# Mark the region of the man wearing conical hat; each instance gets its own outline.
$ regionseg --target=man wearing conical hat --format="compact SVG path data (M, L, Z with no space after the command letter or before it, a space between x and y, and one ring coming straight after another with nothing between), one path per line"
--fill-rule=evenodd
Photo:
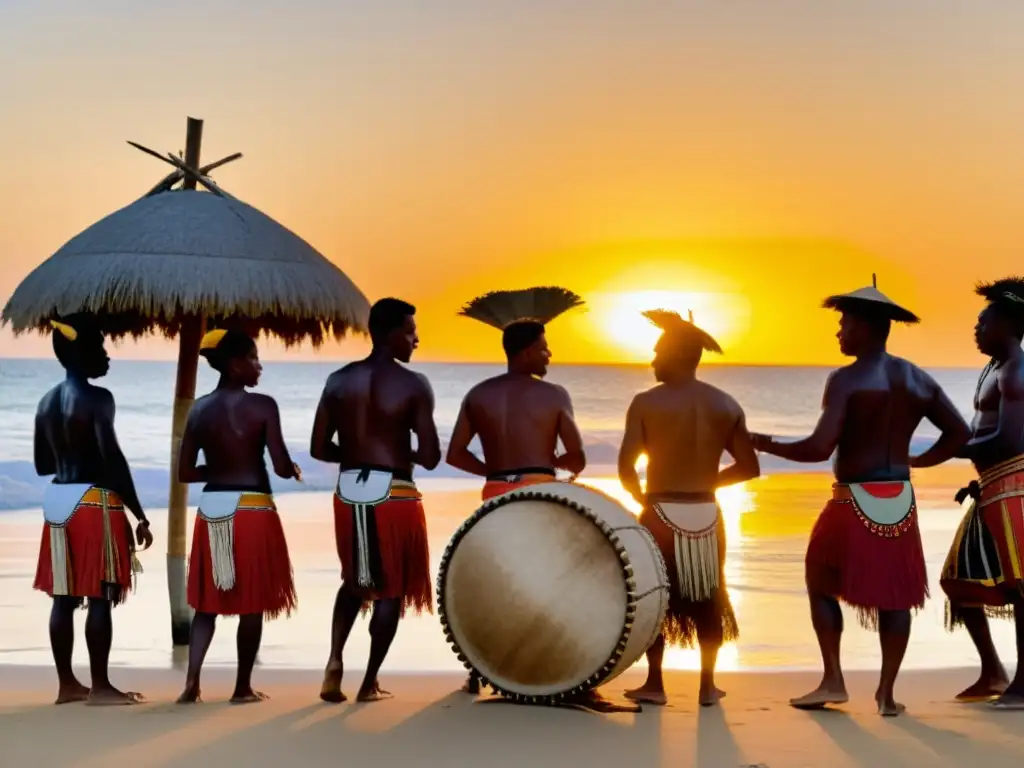
M885 349L892 322L918 323L916 315L894 303L873 286L826 299L823 306L841 313L838 335L840 350L855 361L829 375L823 398L823 411L812 436L793 442L782 442L767 435L753 435L757 449L796 462L819 463L834 455L834 491L812 530L805 558L805 574L813 622L822 655L824 674L818 689L789 702L796 708L815 709L848 701L839 655L843 623L839 600L855 608L862 626L879 631L883 666L875 698L880 715L896 716L905 708L894 699L894 685L910 635L911 611L922 608L929 592L914 493L910 480L910 440L922 420L927 419L941 431L941 438L918 460L924 464L936 464L955 456L969 437L969 428L949 399L930 375L906 360L889 355Z
M261 642L264 620L290 614L297 602L288 547L272 493L264 456L269 453L275 474L284 479L300 478L298 467L293 463L284 442L277 403L267 395L246 391L258 384L262 369L254 339L237 329L215 329L206 334L200 342L200 354L220 376L216 389L194 402L185 427L178 464L179 481L186 484L203 483L194 526L188 573L188 603L196 611L192 622L186 683L177 703L199 702L201 668L215 632L217 616L238 616L237 640L238 664L232 703L255 703L268 697L252 688L251 675ZM198 463L201 451L205 463Z
M974 328L977 348L990 358L979 379L974 404L973 435L962 453L972 461L980 477L957 494L957 501L968 506L942 571L940 583L947 597L947 628L966 627L979 653L982 668L979 679L956 697L961 701L982 701L994 699L993 706L1003 709L1024 709L1024 593L1024 354L1020 348L1024 335L1024 279L1009 278L977 286L977 293L987 301ZM1018 642L1018 662L1016 676L1011 684L992 641L986 615L1003 618L1015 617ZM924 456L912 460L913 466L932 466L935 462Z
M332 623L331 650L320 695L328 703L346 700L341 690L344 645L360 612L372 602L373 612L369 627L371 644L365 675L356 700L371 703L391 696L378 684L377 675L397 630L399 621L408 609L433 611L433 592L424 508L412 475L415 464L431 470L440 462L441 454L434 418L434 396L427 378L405 367L419 343L413 305L396 298L384 298L372 305L368 324L373 349L367 358L347 365L330 375L325 385L315 418L311 439L311 457L339 466L339 477L333 504L337 549L342 568L342 584L337 594Z
M666 643L689 646L699 643L701 652L700 705L712 706L725 694L714 684L715 663L722 643L737 638L738 629L725 584L725 528L714 490L759 476L760 470L740 405L729 395L696 377L703 352L721 353L721 348L709 334L673 311L653 310L643 314L662 330L651 365L658 385L635 396L628 409L619 458L619 476L624 488L643 506L639 521L651 532L668 566L670 597L663 631L648 651L648 678L642 687L625 693L632 700L658 705L667 703L661 671ZM646 491L642 488L635 465L642 453L648 456ZM720 470L721 455L728 452L735 463Z
M491 292L475 299L463 307L460 314L500 330L508 371L475 385L464 398L447 450L447 464L485 479L482 494L483 501L525 485L548 482L555 479L557 468L576 475L584 470L586 462L581 435L575 423L571 398L563 387L543 380L552 356L545 335L545 326L564 313L583 305L582 299L572 291L557 287L538 287L529 289ZM478 681L472 675L463 690L475 694L479 689ZM477 457L470 449L470 443L478 435L483 457ZM557 456L559 440L565 451Z
M89 382L108 374L110 360L104 348L104 337L92 316L82 314L51 322L54 353L66 372L66 379L47 393L39 403L35 424L35 469L40 476L54 475L43 500L44 525L34 586L54 598L50 618L50 638L59 681L58 704L84 700L93 705L124 705L142 702L141 695L113 688L108 676L108 660L112 639L112 607L123 602L132 587L134 573L140 569L135 556L135 543L147 549L153 540L127 464L118 443L114 427L114 399L110 392ZM91 688L80 683L72 670L75 610L89 599L85 631L90 657ZM125 512L126 507L138 521L134 534Z

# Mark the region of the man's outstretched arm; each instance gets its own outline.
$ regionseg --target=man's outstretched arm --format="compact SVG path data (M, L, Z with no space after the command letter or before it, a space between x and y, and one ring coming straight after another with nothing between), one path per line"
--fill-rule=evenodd
M800 463L817 463L827 461L832 455L837 447L846 413L847 394L837 381L837 377L834 373L828 380L823 398L823 411L813 433L806 438L792 442L778 442L771 436L760 434L751 434L754 448L758 451Z

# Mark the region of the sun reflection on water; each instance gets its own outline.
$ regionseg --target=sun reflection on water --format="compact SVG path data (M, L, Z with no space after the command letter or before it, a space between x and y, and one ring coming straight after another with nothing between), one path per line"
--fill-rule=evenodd
M742 539L740 524L741 517L754 509L755 496L745 482L719 489L715 493L723 516L730 553L726 561L726 583L730 583L740 570ZM624 489L617 478L600 477L596 478L581 478L577 481L613 497L635 515L639 515L641 507ZM663 664L668 669L697 670L700 666L699 649L667 648ZM720 650L717 666L719 670L734 671L739 668L739 653L735 643L728 643ZM730 599L738 615L741 611L743 593L729 588ZM642 456L637 469L642 468L646 463L646 457Z

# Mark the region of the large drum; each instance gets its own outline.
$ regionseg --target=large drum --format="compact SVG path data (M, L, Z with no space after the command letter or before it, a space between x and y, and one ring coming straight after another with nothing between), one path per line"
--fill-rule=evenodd
M610 681L638 661L660 633L668 602L669 584L665 563L650 533L617 501L598 491L572 483L552 482L523 487L485 502L456 532L443 555L438 576L439 613L446 637L464 665L502 695L526 703L553 703Z

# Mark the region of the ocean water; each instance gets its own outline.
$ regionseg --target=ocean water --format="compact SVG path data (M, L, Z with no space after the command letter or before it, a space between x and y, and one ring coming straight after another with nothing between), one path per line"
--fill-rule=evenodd
M116 427L122 448L130 464L144 506L164 506L167 498L171 417L175 376L174 363L114 360L110 374L100 383L112 391L117 402ZM36 477L32 463L32 441L35 409L41 396L63 376L56 361L0 359L0 510L23 509L40 505L46 479ZM732 394L745 409L750 430L785 436L806 435L816 423L828 368L706 367L700 376ZM566 387L571 395L590 461L585 477L612 476L628 403L634 394L654 384L649 368L641 366L555 366L550 371L549 379ZM280 407L285 440L304 473L304 484L271 478L277 492L325 490L333 488L336 470L309 458L308 445L314 414L323 383L340 361L311 363L267 363L258 391L274 396ZM465 393L478 381L501 372L501 366L427 363L411 366L428 377L436 395L436 422L445 447ZM961 368L930 371L965 415L969 417L978 372ZM763 456L763 472L786 472L828 467L812 467ZM417 469L417 477L464 478L469 476L442 463L433 473ZM216 383L215 374L201 362L197 394L209 391ZM914 441L924 444L937 433L925 423Z

